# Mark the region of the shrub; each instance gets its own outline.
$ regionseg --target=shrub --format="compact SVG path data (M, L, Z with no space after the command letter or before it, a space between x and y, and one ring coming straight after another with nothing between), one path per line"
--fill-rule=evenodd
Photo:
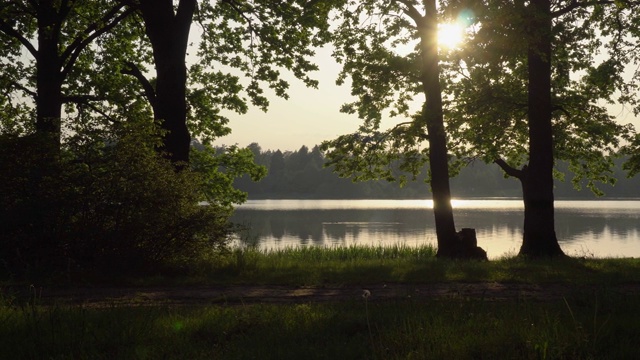
M223 202L204 205L204 175L187 169L176 173L172 164L157 154L154 144L144 132L134 131L118 138L117 142L108 142L85 138L79 138L64 150L61 156L54 161L43 159L36 140L3 136L0 140L0 220L0 265L13 274L32 275L53 270L60 272L97 271L109 274L156 271L168 267L185 266L192 259L225 245L231 230L228 220L232 210L231 206Z

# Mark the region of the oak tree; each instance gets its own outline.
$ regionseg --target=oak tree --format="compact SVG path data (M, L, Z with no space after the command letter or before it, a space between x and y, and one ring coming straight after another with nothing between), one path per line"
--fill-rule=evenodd
M265 87L272 89L275 95L286 98L289 85L282 75L283 70L289 72L309 86L316 87L318 83L308 75L318 67L309 60L314 54L314 48L325 44L329 38L328 14L336 1L312 1L302 0L278 2L264 0L248 1L230 0L208 1L186 0L123 0L122 3L135 10L143 20L146 33L152 47L155 71L155 79L149 79L138 69L139 65L133 58L126 72L134 76L139 80L154 111L154 116L165 132L162 148L174 163L188 163L191 135L196 136L206 142L229 133L227 116L222 115L223 109L245 114L250 103L266 111L269 103L264 93ZM194 24L199 25L199 36L191 36ZM187 54L190 50L195 56L188 65Z
M49 156L56 156L60 148L62 129L63 105L69 103L86 103L89 94L75 93L79 79L77 69L83 55L98 38L111 31L132 13L124 5L105 0L92 2L68 0L62 1L47 0L39 1L25 1L4 2L0 7L0 50L3 69L0 80L4 110L2 125L3 130L26 132L34 132L40 143ZM32 114L35 121L28 119Z
M340 12L340 24L335 32L335 57L343 66L338 83L343 84L349 79L355 101L344 105L341 111L358 115L364 122L358 131L324 143L323 148L328 151L327 157L338 173L358 180L381 179L403 183L407 180L407 172L414 179L428 162L430 187L432 191L439 257L486 257L483 251L473 244L465 246L456 231L452 209L449 181L449 157L442 96L440 50L438 44L438 25L445 17L445 1L438 7L435 0L412 1L402 0L384 2L370 1L349 1ZM388 130L380 130L385 117L402 117L407 120L398 122ZM415 98L423 97L421 106L415 111Z
M453 112L450 129L456 138L461 139L458 156L472 154L499 165L509 175L521 181L524 204L524 234L520 255L533 258L563 255L555 232L553 182L555 160L569 160L575 186L584 183L598 194L596 182L612 183L612 158L622 139L629 136L632 127L617 123L600 101L611 102L622 81L623 61L612 44L605 46L602 36L604 20L621 14L621 8L611 2L551 1L547 0L517 1L483 1L483 7L476 7L477 21L474 33L458 59L458 66L452 69L460 75L449 87ZM624 29L617 28L613 43Z

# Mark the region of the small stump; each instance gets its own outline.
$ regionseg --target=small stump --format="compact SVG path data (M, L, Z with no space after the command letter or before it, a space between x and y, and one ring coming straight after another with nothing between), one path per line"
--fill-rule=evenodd
M476 233L475 229L471 228L462 228L457 234L458 240L456 252L455 257L459 258L479 260L488 260L486 251L480 247L477 246L477 240Z

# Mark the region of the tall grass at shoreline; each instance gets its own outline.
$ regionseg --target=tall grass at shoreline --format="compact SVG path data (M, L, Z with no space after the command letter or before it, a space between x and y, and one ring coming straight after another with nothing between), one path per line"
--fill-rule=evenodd
M44 286L106 285L111 286L173 286L250 284L331 286L393 282L400 283L473 282L564 283L575 285L640 283L640 259L577 257L529 261L515 256L509 256L489 261L460 261L435 258L436 249L430 246L413 247L400 244L389 246L356 245L343 247L309 246L270 250L264 250L253 247L236 247L215 255L211 255L192 261L187 269L183 268L176 272L166 271L139 276L131 275L116 277L105 273L95 274L81 272L54 276L42 279L6 279L0 282L0 286L24 287L33 284Z
M196 267L201 281L208 282L267 284L298 285L339 284L360 283L370 281L397 281L402 275L397 272L405 272L419 264L434 261L436 251L432 246L412 247L402 245L380 246L359 245L330 247L314 246L266 250L253 247L241 247L235 248L225 255L213 260L200 262Z
M515 256L505 257L487 262L475 261L460 261L435 258L436 249L431 246L412 247L403 245L381 246L358 245L345 247L323 247L319 246L299 247L271 250L263 250L253 247L235 248L219 259L201 262L196 266L198 275L190 280L203 283L306 285L329 285L392 282L426 283L456 281L479 282L483 281L536 283L567 282L574 284L617 284L629 282L640 282L640 259L626 258L599 259L595 258L570 258L529 261Z

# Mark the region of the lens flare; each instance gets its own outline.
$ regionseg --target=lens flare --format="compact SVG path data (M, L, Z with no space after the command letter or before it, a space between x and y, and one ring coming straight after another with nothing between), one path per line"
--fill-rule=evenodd
M441 47L450 48L455 48L459 46L462 42L464 38L464 28L456 23L445 23L438 26L438 43Z

